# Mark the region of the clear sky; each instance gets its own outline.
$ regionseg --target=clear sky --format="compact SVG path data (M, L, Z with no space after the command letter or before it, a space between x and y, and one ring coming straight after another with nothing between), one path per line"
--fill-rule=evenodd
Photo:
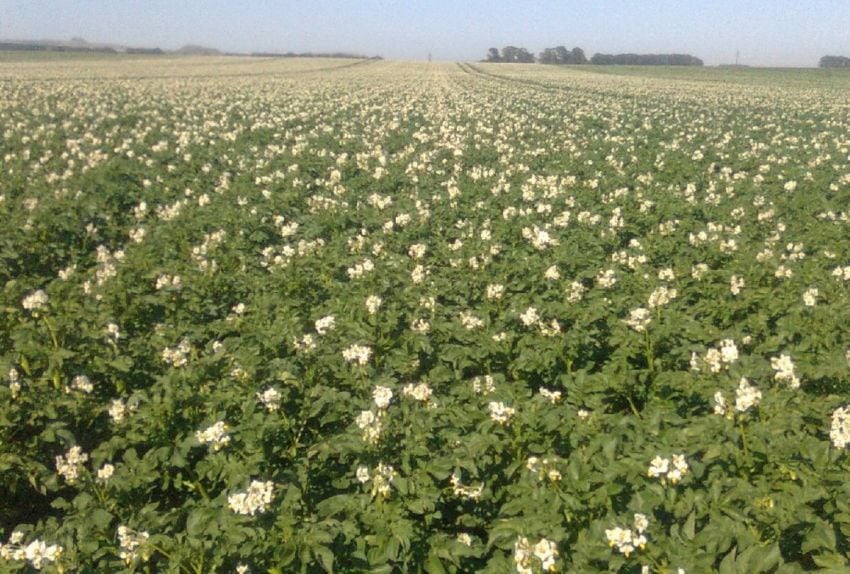
M533 1L475 0L221 0L0 0L0 39L69 39L77 35L91 42L107 42L172 50L190 42L233 52L270 51L346 51L397 59L426 59L430 52L435 60L476 60L484 57L488 47L512 44L536 51L561 44L582 47L589 56L596 52L689 53L702 58L709 65L734 62L738 51L741 64L776 66L816 66L820 56L830 54L850 56L850 0L537 0Z

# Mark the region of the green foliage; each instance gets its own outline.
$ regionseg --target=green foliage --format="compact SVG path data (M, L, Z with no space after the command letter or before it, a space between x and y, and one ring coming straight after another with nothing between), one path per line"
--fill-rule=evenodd
M0 189L0 430L0 570L60 572L543 572L765 572L847 571L850 557L850 490L841 414L848 398L850 241L847 231L850 172L843 79L814 89L805 78L646 74L543 68L370 63L326 69L298 62L230 61L214 67L164 59L143 69L131 60L115 59L88 70L97 80L56 79L71 73L50 62L0 65L14 77L1 85L5 178Z

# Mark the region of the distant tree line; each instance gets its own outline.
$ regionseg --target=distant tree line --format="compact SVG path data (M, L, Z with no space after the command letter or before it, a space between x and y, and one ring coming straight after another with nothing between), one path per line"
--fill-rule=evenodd
M588 63L588 60L582 48L576 47L571 50L567 50L564 46L556 46L558 47L545 49L537 56L537 61L543 64L566 65L576 65Z
M159 48L130 48L126 48L125 53L130 54L160 55L165 54L163 50Z
M520 48L513 46L506 46L500 51L496 48L489 48L486 61L490 62L509 63L533 63L535 60L535 56L525 48Z
M0 41L0 51L68 52L116 54L122 53L136 55L163 55L168 53L160 48L128 47L121 46L117 47L92 45L81 45L82 41L75 44L61 44L45 42L30 42ZM329 58L382 60L381 56L368 57L361 55L343 52L323 53L301 53L289 52L283 53L261 52L254 52L249 55L256 57L299 58ZM219 54L218 50L198 46L188 45L170 53L177 54ZM230 55L240 56L245 54L235 53Z
M71 46L33 43L14 42L0 42L0 51L40 51L63 52L107 53L112 54L119 53L114 48L108 47L93 47Z
M536 56L525 48L513 46L507 46L500 50L494 47L489 49L485 61L497 63L530 63L537 62L542 64L561 65L581 65L589 63L596 65L655 65L678 66L703 66L703 60L687 54L618 54L614 55L596 53L588 60L583 50L578 47L569 50L563 46L545 49Z
M596 65L642 65L685 66L703 66L703 61L695 56L684 54L618 54L614 55L597 53L591 58L590 63Z
M822 57L819 62L819 68L850 68L850 58L842 56L832 56L828 55Z
M35 51L58 52L91 53L116 54L120 53L133 54L161 55L166 53L160 48L135 48L129 47L118 49L108 46L92 46L70 45L43 43L11 42L0 42L0 51Z

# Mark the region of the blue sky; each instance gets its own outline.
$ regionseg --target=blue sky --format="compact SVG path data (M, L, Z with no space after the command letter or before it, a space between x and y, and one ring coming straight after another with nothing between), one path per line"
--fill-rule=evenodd
M737 50L742 64L778 66L815 66L822 54L850 55L850 0L585 0L581 1L423 0L157 0L0 0L0 39L69 39L76 35L93 42L111 42L172 49L191 42L230 51L347 51L399 59L425 59L430 52L435 60L472 60L482 58L490 46L518 45L535 52L559 44L582 47L589 56L596 52L683 52L699 56L709 65L734 62Z

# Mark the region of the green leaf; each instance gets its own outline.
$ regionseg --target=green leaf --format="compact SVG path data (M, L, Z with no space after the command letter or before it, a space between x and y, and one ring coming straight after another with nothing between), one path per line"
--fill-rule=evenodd
M736 574L735 561L737 552L736 554L737 547L733 547L731 551L724 557L719 566L718 571L719 574Z
M202 535L206 528L206 523L209 513L204 507L191 512L188 517L186 523L186 530L189 535L193 537L197 537Z
M439 558L431 554L427 559L424 566L425 570L428 574L445 574L447 572Z
M686 540L692 541L695 536L695 513L693 510L689 515L684 524L681 531L684 536Z
M772 544L768 546L761 546L755 545L748 548L738 556L735 562L736 571L740 574L750 574L758 572L770 572L782 563L781 553L777 544Z
M351 496L347 494L343 495L336 495L323 500L316 505L316 510L319 516L323 518L326 518L338 513L346 511L351 506Z
M835 550L836 544L836 539L833 527L829 524L823 521L818 521L805 536L801 548L802 552L809 553L818 550L826 549L831 551Z
M108 528L113 518L113 515L104 509L100 508L96 509L90 514L89 519L91 523L100 528L104 530Z
M329 573L333 573L334 556L332 551L328 547L322 546L317 546L312 549L313 554L318 560L325 572Z
M850 564L844 556L836 553L827 553L813 556L812 558L816 565L824 569L822 572L833 574L846 574L850 573Z

